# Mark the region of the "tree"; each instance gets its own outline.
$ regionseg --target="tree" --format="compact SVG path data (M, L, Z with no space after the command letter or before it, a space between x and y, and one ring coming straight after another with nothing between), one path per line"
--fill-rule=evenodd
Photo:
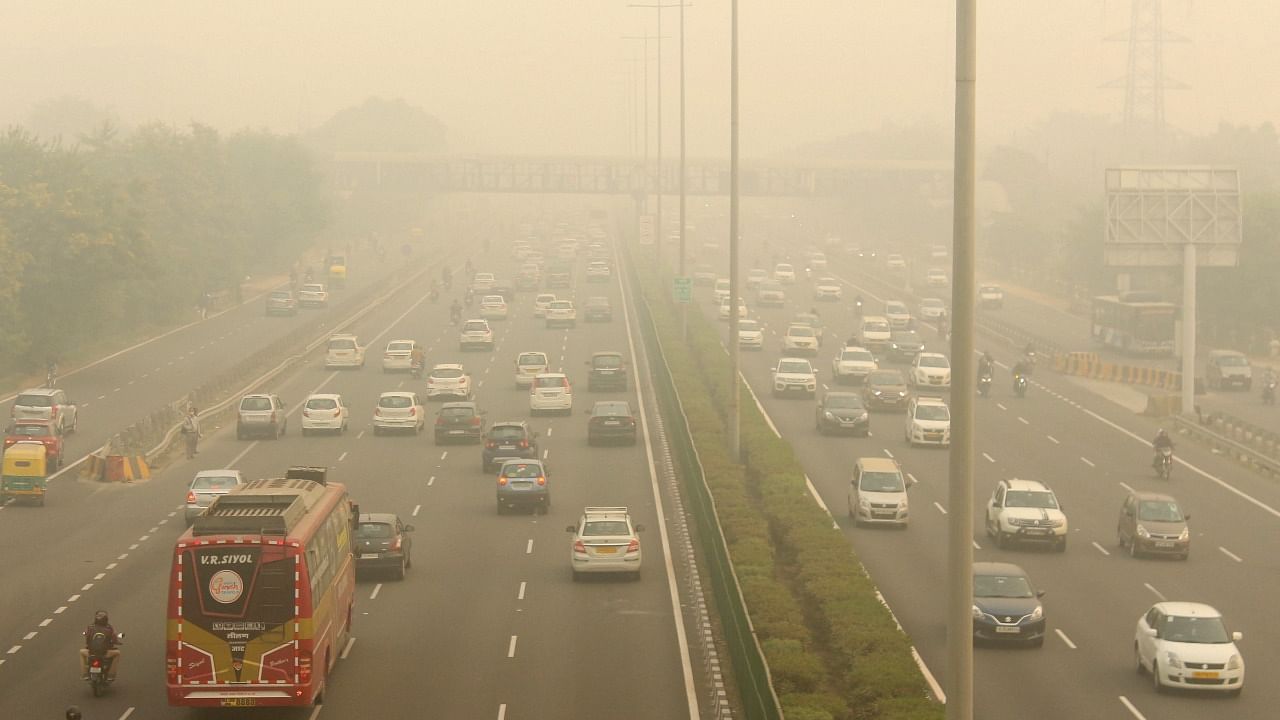
M445 129L440 121L419 107L410 105L401 99L389 100L371 96L361 104L340 111L310 134L309 140L315 147L331 152L410 152L440 154L446 150Z
M84 136L92 136L103 127L118 127L120 123L119 117L113 109L99 106L82 97L64 95L42 101L33 106L28 115L25 127L46 140L61 142L72 146Z

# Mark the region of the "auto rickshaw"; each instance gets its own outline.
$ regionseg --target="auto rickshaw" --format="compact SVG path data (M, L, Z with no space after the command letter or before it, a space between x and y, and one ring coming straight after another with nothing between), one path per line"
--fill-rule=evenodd
M47 451L43 443L32 441L21 441L5 449L0 470L0 501L12 498L16 500L30 500L41 506L45 504L48 465L47 460Z
M328 271L329 286L333 289L340 289L345 287L347 276L347 265L345 255L330 255L327 259L326 263Z

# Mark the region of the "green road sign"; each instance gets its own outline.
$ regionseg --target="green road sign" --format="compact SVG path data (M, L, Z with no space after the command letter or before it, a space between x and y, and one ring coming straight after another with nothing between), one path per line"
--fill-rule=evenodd
M691 277L675 277L673 280L673 292L674 302L685 304L692 302L692 291L693 285Z

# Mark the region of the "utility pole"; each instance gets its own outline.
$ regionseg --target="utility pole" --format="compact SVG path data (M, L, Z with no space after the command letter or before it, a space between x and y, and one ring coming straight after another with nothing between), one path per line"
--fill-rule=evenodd
M956 0L956 64L953 225L953 242L952 441L949 463L949 501L952 511L948 516L948 575L946 603L947 637L945 684L946 720L973 720L972 576L973 554L973 464L975 441L976 362L974 357L975 311L975 201L976 166L975 161L976 111L976 0Z
M657 128L656 163L657 161L655 255L658 262L662 262L663 232L663 199L664 191L663 152L662 75L662 12L663 8L681 7L681 58L682 94L683 92L683 3L653 3L649 4L631 3L628 7L652 9L656 10L657 22L657 53L656 122Z
M660 40L659 36L652 36L647 34L636 36L621 36L625 40L641 41L643 49L642 63L643 67L642 79L643 87L642 110L644 118L642 123L643 131L643 138L644 172L645 178L643 198L637 210L637 215L647 213L651 175L649 161L649 134L648 85L648 49L650 40Z
M730 287L729 336L729 352L731 359L731 377L728 413L728 429L731 460L739 463L741 456L740 437L740 374L739 321L737 305L740 296L738 270L739 240L739 80L738 11L738 0L731 0L731 69L730 170L729 245L730 265L729 269Z
M687 202L686 189L686 127L685 62L685 3L681 1L679 17L680 56L679 67L680 80L679 105L680 140L679 179L679 218L678 240L679 244L678 277L686 277L686 206ZM681 305L681 329L682 339L687 343L688 335L688 302Z

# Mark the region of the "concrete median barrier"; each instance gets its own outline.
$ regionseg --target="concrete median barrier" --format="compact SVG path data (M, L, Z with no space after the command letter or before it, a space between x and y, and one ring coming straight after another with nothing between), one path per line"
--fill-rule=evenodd
M1132 365L1101 360L1096 352L1067 352L1054 355L1053 366L1055 371L1064 374L1132 385L1137 385L1171 391L1180 390L1182 379L1181 372L1152 367Z

